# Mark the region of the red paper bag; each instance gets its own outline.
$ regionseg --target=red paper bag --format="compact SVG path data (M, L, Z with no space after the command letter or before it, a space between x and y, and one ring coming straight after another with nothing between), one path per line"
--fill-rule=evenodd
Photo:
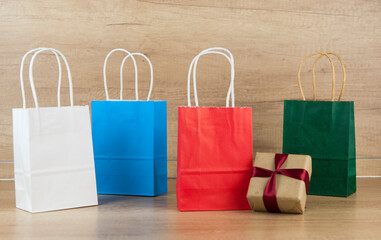
M234 107L234 58L228 50L219 48L211 48L203 51L192 60L188 76L188 107L178 107L178 144L177 189L177 202L179 211L220 210L237 210L250 209L246 196L251 176L252 166L252 108ZM232 69L232 75L230 87L228 93L226 107L199 107L197 98L195 74L198 58L207 53L216 53L224 56L230 61ZM193 65L193 77L196 107L191 107L190 98L190 76ZM230 95L232 99L232 107L228 107ZM220 51L228 52L229 56Z

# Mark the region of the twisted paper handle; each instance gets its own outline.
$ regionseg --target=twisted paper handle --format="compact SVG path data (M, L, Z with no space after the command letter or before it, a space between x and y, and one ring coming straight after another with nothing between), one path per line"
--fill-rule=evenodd
M326 52L326 53L319 56L315 61L313 65L313 72L312 70L313 76L314 94L314 99L315 101L317 97L316 90L315 73L315 69L317 61L322 57L325 56L328 58L331 58L327 55L332 55L336 56L339 60L341 64L342 68L343 76L343 83L341 91L339 97L338 101L342 101L341 100L344 90L346 79L346 72L345 67L343 63L342 59L338 54L331 52Z
M315 102L317 98L316 87L316 77L315 70L317 61L322 57L325 56L327 57L331 64L332 70L332 86L331 97L331 101L334 101L335 87L335 73L334 64L330 56L328 55L333 55L337 57L339 60L342 66L343 74L343 82L341 92L338 101L341 101L345 85L346 77L345 68L343 62L341 58L338 54L331 52L325 52L327 53L322 52L318 52L309 55L302 61L298 70L298 83L302 96L303 100L306 100L303 90L301 85L300 74L302 67L307 60L311 57L317 55L319 55L317 59L315 61L313 65L312 77L313 79L313 89L314 95L313 99Z
M41 47L30 50L23 56L21 63L20 70L20 80L21 88L23 103L23 108L26 109L26 103L24 86L23 79L23 71L24 63L26 58L29 54L34 53L31 59L29 66L29 79L35 106L38 110L39 106L33 76L33 66L36 56L45 51L49 51L53 53L56 57L57 62L59 71L58 86L58 90L57 97L58 107L61 107L60 100L61 78L62 71L61 67L60 56L62 59L66 67L67 71L69 84L70 106L74 106L73 95L73 90L71 74L69 66L65 56L57 49L44 47Z
M228 92L227 94L226 103L226 107L229 107L229 99L231 98L233 108L235 106L234 95L234 59L232 54L228 49L220 47L212 47L214 48L209 48L202 51L193 59L190 65L188 73L187 89L188 97L188 105L190 108L191 104L190 91L190 82L192 71L193 73L193 83L194 91L195 105L199 107L198 100L196 82L196 74L197 64L200 57L207 54L218 54L224 56L229 62L231 66L231 79Z
M150 86L148 94L147 101L149 101L152 92L153 84L153 67L151 62L147 56L141 53L132 53L128 55L123 58L120 69L120 100L123 100L123 69L125 61L131 56L140 56L144 58L148 62L150 69L150 77L151 75L150 82ZM137 72L135 72L135 76L137 76ZM136 90L137 92L137 89Z

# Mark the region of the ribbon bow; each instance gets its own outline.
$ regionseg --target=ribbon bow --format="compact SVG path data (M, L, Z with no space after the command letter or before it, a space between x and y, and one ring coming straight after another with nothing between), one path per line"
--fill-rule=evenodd
M288 154L276 154L275 157L275 171L274 171L259 167L253 167L252 177L270 177L264 190L263 199L265 207L269 212L280 212L279 206L278 206L276 198L276 174L280 174L296 179L305 181L306 191L308 194L309 184L309 175L307 170L303 169L280 169L283 164L287 160Z

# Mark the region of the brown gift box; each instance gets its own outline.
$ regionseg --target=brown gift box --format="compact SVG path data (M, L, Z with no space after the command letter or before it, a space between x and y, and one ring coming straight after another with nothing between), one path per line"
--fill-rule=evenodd
M304 181L296 179L280 174L276 174L276 199L280 212L289 213L302 213L304 212L307 195ZM271 177L252 177L249 186L247 196L248 201L252 209L256 211L267 211L263 199L264 190L270 178ZM311 179L312 169L312 161L310 156L306 155L299 155L289 154L286 160L280 169L305 169L308 173L309 179ZM256 153L253 166L275 171L275 153Z

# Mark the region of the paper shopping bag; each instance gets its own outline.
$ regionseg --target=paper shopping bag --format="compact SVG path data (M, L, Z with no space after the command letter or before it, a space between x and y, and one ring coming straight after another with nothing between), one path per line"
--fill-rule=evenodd
M20 77L23 101L23 108L13 109L13 130L16 207L33 213L79 207L97 205L97 196L92 143L89 110L88 106L74 106L72 85L69 67L63 54L57 50L45 48L36 48L25 54L22 60ZM61 66L59 56L63 59L66 65L68 74L70 91L70 106L60 107L60 95L58 95L58 107L39 107L35 90L32 71L34 61L36 56L43 51L52 51L57 59L60 71L59 86L61 79ZM25 57L35 51L30 63L29 72L30 83L36 108L26 108L22 71Z
M104 76L106 96L106 101L92 101L92 124L96 174L98 193L103 194L131 195L146 196L155 196L167 192L167 132L166 101L149 101L152 88L153 77L152 72L152 64L146 56L140 53L130 53L123 49L114 49L107 56L104 64ZM108 95L106 77L106 66L108 57L115 51L122 51L128 54L123 60L121 70L127 58L131 57L135 67L135 81L137 87L136 63L133 55L143 56L147 61L151 68L151 85L147 101L138 101L138 90L136 87L136 101L131 101L123 100L122 95L122 74L121 77L121 91L120 100L111 100Z
M194 58L190 66L188 77L188 107L178 107L178 147L177 184L176 189L178 210L183 211L216 210L235 210L250 209L246 195L251 176L252 162L252 108L234 107L234 58L228 50L221 48L212 48L203 51ZM195 74L199 57L211 53L219 54L225 56L231 64L231 82L225 107L198 107L195 75L193 77L196 107L191 106L190 97L190 78L192 67ZM232 107L229 107L229 99L232 95ZM229 56L224 53L229 52Z
M343 62L337 54L329 53L315 53L306 58L302 63L299 69L298 78L299 84L303 97L303 101L295 100L284 100L283 152L293 154L304 154L312 156L312 165L313 173L309 190L309 194L319 195L340 196L348 196L356 191L356 159L355 136L354 109L354 105L353 101L341 101L343 91L345 82L345 69L343 64L344 79L339 101L334 101L334 87L332 90L332 101L316 101L315 75L313 75L314 89L314 101L305 101L304 94L300 84L300 71L303 64L307 58L315 55L319 55L318 59L314 62L313 73L314 73L316 61L323 56L329 57L334 72L334 67L332 59L328 56L332 54L338 57L341 63Z

